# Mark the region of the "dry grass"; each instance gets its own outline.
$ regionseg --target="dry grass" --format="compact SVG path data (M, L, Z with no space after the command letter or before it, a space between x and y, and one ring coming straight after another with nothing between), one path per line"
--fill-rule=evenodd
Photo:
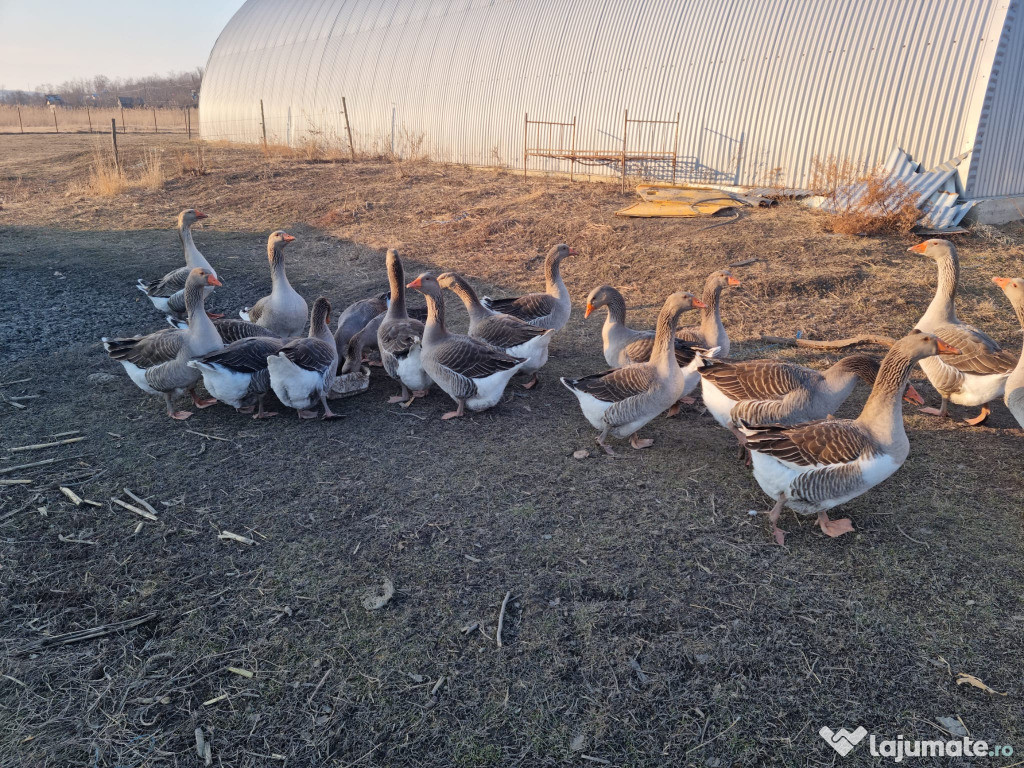
M19 108L0 104L0 133L19 133L22 125L26 133L54 133L54 115L57 120L57 129L62 133L76 133L89 132L90 128L95 133L109 133L112 118L117 120L118 133L154 133L154 109L148 108L122 110L115 108L53 108L42 106L20 106L21 120L19 125ZM159 133L184 133L186 129L183 109L156 108L156 126ZM192 130L198 131L198 110L192 110Z
M160 151L155 149L147 149L140 164L140 170L135 182L139 186L152 190L162 189L167 180Z
M826 214L825 225L826 231L847 235L905 235L912 231L922 214L917 207L918 194L909 190L904 182L891 180L882 168L859 173L857 165L848 159L838 159L831 156L826 159L814 158L810 188L829 201L830 212ZM853 200L849 190L862 186L864 191Z
M197 142L194 146L190 146L179 152L178 159L179 175L187 177L196 177L205 176L208 172L206 161L205 143L201 142Z
M118 195L127 190L129 186L123 174L109 158L97 150L93 155L93 160L85 184L81 185L72 181L72 187L85 193L100 197L110 197Z

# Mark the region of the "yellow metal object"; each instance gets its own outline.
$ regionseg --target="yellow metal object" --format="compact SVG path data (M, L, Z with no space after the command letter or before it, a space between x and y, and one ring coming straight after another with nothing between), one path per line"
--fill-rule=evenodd
M743 201L737 200L723 192L715 190L652 184L637 186L637 192L642 201L616 212L617 216L650 218L665 217L701 217L713 215L723 210L746 205Z

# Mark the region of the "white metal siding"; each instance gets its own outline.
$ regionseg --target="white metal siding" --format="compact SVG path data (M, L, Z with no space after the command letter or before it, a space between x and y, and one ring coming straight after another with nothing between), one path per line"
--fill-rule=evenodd
M486 165L522 166L524 112L539 120L578 121L577 148L606 150L621 146L624 108L634 117L669 120L681 113L680 153L729 182L757 185L779 168L787 185L806 184L814 157L837 156L872 167L899 145L928 167L971 149L981 120L987 149L971 163L971 185L978 194L1024 193L1024 98L1020 98L1023 38L1020 23L1004 29L1010 0L479 0L248 0L226 27L211 54L201 96L200 122L204 139L261 140L259 101L263 99L269 140L295 145L311 134L343 141L342 96L346 96L358 150L383 151L391 147L393 114L395 151L408 153L414 144L439 159ZM649 132L631 139L630 148L665 149L665 135ZM568 170L564 163L531 159L531 167ZM989 88L997 50L1003 73Z

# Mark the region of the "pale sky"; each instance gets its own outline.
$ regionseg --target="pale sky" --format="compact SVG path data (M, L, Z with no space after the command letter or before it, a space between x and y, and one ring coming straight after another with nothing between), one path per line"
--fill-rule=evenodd
M0 89L34 89L43 83L58 84L66 80L103 75L110 77L135 77L205 67L213 43L234 12L243 4L242 0L26 0L0 0Z

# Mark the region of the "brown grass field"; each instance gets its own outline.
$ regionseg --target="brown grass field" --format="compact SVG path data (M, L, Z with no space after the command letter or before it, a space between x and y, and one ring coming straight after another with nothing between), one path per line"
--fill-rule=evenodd
M117 121L118 133L186 133L184 110L175 108L156 107L156 124L154 128L154 108L142 108L121 110L117 108L63 108L52 109L47 106L25 106L19 107L0 105L0 133L20 133L22 129L27 133L89 133L90 127L94 133L105 133L109 135L112 117ZM192 110L192 126L198 136L198 110ZM57 125L55 129L54 118L55 112Z
M705 231L708 220L626 220L612 216L631 199L614 185L577 183L425 162L319 162L246 148L187 145L183 137L127 135L123 143L129 180L141 179L152 152L160 158L161 176L103 191L89 181L107 143L91 136L0 136L0 481L28 481L0 487L0 766L198 766L197 729L216 766L877 766L864 744L842 759L816 733L823 726L867 729L881 738L946 739L950 718L959 718L973 738L1024 748L1022 641L1024 634L1023 435L1000 402L986 426L971 428L906 411L911 457L895 477L845 507L857 531L834 541L786 512L787 547L773 545L761 512L771 506L736 456L734 440L697 406L645 429L655 447L615 460L593 450L593 431L556 377L603 370L599 317L583 322L582 301L592 287L607 282L623 290L634 327L650 326L665 295L676 289L698 290L708 272L739 261L742 287L724 296L724 317L738 357L779 356L823 367L838 356L767 345L761 334L836 338L868 331L898 337L910 329L934 292L935 267L907 250L915 235L863 238L826 233L821 215L792 204L748 212L736 222ZM291 282L309 299L326 294L337 308L386 288L382 249L399 247L411 276L425 269L458 269L493 296L541 286L541 253L562 240L581 251L564 269L575 306L536 391L511 390L496 409L451 423L438 420L450 401L436 392L407 411L384 402L396 389L376 370L368 393L336 404L339 422L300 422L290 413L259 423L219 405L174 423L104 355L99 337L157 330L163 322L132 283L180 265L173 218L190 205L211 215L194 239L225 281L210 303L230 314L267 292L266 234L283 227L299 238L287 252ZM1024 228L1014 225L956 236L964 267L959 312L1017 351L1021 330L991 275L1024 273ZM155 523L115 504L127 488L154 506ZM388 577L396 592L384 609L369 611L361 600ZM56 637L134 619L143 623L96 637ZM11 451L74 431L82 441L39 450ZM501 649L494 643L499 608L510 590ZM995 692L956 683L960 673L975 675ZM867 393L859 388L840 415L856 414ZM464 312L449 296L450 323L464 328ZM918 372L914 383L933 406L938 398ZM100 506L72 504L61 485ZM252 539L251 545L219 537L225 530ZM975 762L1010 767L1014 758Z

